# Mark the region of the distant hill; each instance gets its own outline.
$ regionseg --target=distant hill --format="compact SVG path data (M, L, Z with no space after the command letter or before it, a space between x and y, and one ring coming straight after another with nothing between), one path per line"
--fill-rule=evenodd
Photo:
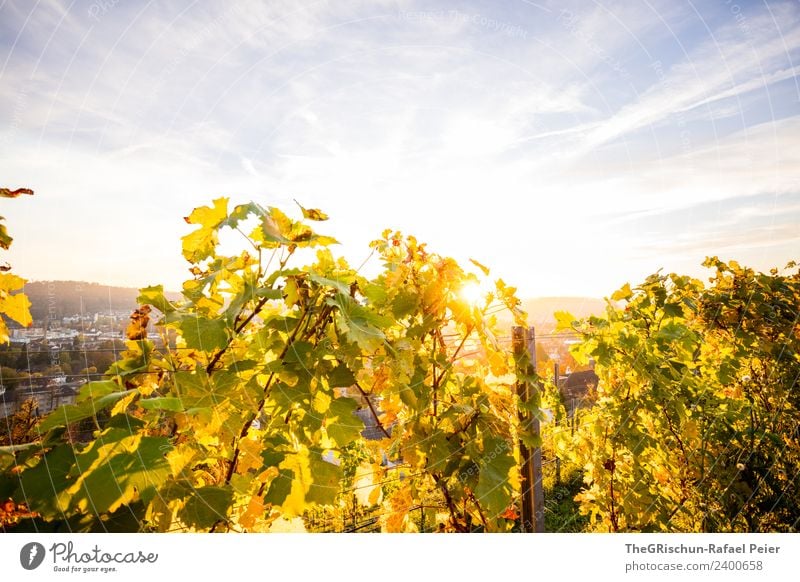
M539 327L555 327L555 320L552 314L558 311L565 311L571 313L578 318L587 317L591 315L601 315L605 313L606 303L604 299L585 297L544 297L532 299L523 300L523 307L528 314L530 324Z
M80 281L36 281L26 283L24 291L31 301L31 312L34 320L43 320L48 316L58 318L79 314L108 313L113 311L132 310L137 307L136 299L139 294L138 288L124 287L119 287ZM178 294L167 294L170 299L178 298Z
M536 327L538 333L548 333L553 331L556 323L553 314L557 311L568 311L578 318L588 317L590 315L600 315L605 314L606 302L602 299L587 297L541 297L522 300L523 308L528 313L528 323ZM498 318L502 325L511 325L511 316L505 313L499 313Z
M27 283L24 290L32 302L31 312L35 320L43 320L49 314L57 318L79 314L107 313L115 311L131 311L137 307L136 298L139 293L138 288L126 287L119 287L80 281L36 281ZM553 313L557 311L567 311L578 317L603 314L605 310L605 300L588 297L542 297L523 300L523 307L528 314L528 321L542 333L551 332L555 325ZM510 313L498 313L498 318L502 325L511 325ZM177 293L167 293L168 299L178 299L181 295Z

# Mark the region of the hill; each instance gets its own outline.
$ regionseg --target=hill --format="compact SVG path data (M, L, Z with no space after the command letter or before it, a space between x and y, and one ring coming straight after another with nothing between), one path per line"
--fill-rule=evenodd
M568 311L578 318L587 317L591 315L601 315L605 313L606 302L602 299L587 297L540 297L537 298L522 299L522 306L528 315L528 324L536 327L538 333L549 333L553 331L556 323L553 314L557 311ZM497 314L501 326L512 326L512 321L510 314L502 312Z
M37 281L26 283L24 291L32 302L31 312L35 320L45 319L48 315L57 318L79 314L108 313L118 311L131 311L137 307L136 298L139 293L137 288L112 286L81 281ZM523 308L528 314L528 322L543 333L551 332L556 324L552 314L557 311L567 311L578 317L603 314L606 306L604 299L585 297L541 297L523 300ZM510 314L499 313L498 317L502 325L511 325ZM167 293L168 299L179 299L180 293Z
M553 314L557 311L567 311L579 318L587 317L591 315L601 315L605 313L606 303L604 299L585 297L544 297L523 300L523 307L528 314L529 324L535 326L543 332L550 332L555 326L555 320Z
M119 287L81 281L33 281L25 284L24 292L31 300L31 312L34 320L42 320L47 317L58 318L80 314L108 313L116 311L130 311L136 308L136 299L139 293L138 289L130 287ZM178 298L179 294L167 294L170 299Z

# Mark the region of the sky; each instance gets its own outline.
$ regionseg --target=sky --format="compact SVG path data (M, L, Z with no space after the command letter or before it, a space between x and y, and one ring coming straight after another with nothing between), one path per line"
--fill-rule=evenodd
M636 282L659 269L702 276L702 258L712 254L765 270L800 256L800 3L733 1L554 2L521 0L458 2L374 0L228 2L28 1L0 0L0 186L34 188L36 196L0 202L15 244L6 257L17 273L31 280L72 279L133 286L161 283L174 290L190 275L180 253L180 237L190 229L181 218L220 195L295 211L293 199L332 215L318 229L343 243L335 249L357 266L369 255L368 243L389 227L414 235L442 255L480 260L526 296L607 296L627 281Z

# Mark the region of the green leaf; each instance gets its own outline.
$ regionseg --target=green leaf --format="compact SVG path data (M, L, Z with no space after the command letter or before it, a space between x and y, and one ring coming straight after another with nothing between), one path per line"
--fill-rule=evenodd
M115 382L110 380L89 382L83 385L80 389L76 401L78 403L93 399L97 399L104 396L121 391L121 386Z
M157 285L140 289L140 293L137 299L137 303L141 305L146 304L151 305L163 313L166 314L174 312L176 309L172 303L165 298L163 285Z
M385 336L380 327L386 327L393 323L391 319L368 309L360 305L348 295L339 293L335 298L328 298L328 304L338 307L336 318L337 324L345 334L349 340L355 343L364 350L372 351L384 344Z
M392 303L392 313L397 319L401 319L409 315L417 309L419 303L419 299L418 295L412 292L401 289L397 294Z
M88 399L75 405L65 405L58 408L51 412L42 422L39 426L40 431L45 432L56 427L67 426L74 423L94 416L100 411L113 406L116 402L131 392L122 390L117 392L109 393L95 399ZM104 383L92 383L95 384L106 384ZM117 387L117 384L110 383Z
M251 215L260 216L264 216L264 210L259 205L254 202L250 202L244 204L238 205L230 212L227 218L221 221L220 226L227 226L236 229L239 223L245 220Z
M328 377L328 385L332 388L353 386L356 382L356 379L352 371L344 365L342 364L332 370Z
M683 317L683 309L680 303L665 303L663 310L665 317L673 317L671 318L679 317Z
M282 468L279 472L278 476L274 478L270 484L270 487L265 497L265 501L279 507L283 505L291 492L294 475L293 470Z
M187 347L206 351L210 351L220 349L226 346L228 341L228 336L225 321L221 319L210 319L205 317L192 315L182 319L180 325L181 333L186 343Z
M684 325L670 321L662 326L656 333L655 337L669 341L680 340L689 336L690 332L688 328Z
M357 402L353 399L349 398L337 398L331 402L326 419L326 430L329 437L336 442L338 446L342 447L360 438L361 433L364 429L364 424L354 413L358 406Z
M429 470L438 471L442 471L447 463L452 458L457 448L449 441L444 433L438 430L422 443L427 457Z
M338 493L340 489L341 483L343 476L341 468L323 459L319 451L310 451L309 456L309 464L313 481L306 496L306 502L315 503L321 505L334 505Z
M502 513L510 504L513 492L510 482L510 473L515 464L511 448L505 440L492 437L484 438L482 455L478 461L480 469L475 495L488 513L494 517Z
M75 468L71 473L80 485L70 504L83 510L98 514L112 511L137 499L147 502L153 498L157 489L166 481L170 474L170 467L165 457L172 447L166 437L143 437L139 435L128 435L124 429L111 429L95 441L83 452L75 458Z
M26 500L31 510L38 512L45 518L63 518L68 507L71 496L66 490L75 482L68 475L75 461L75 452L70 445L62 445L49 452L41 459L37 465L22 472L19 478L19 492L15 497Z
M173 397L155 397L157 398L141 399L138 403L142 408L150 410L164 410L176 412L180 412L184 410L183 402L182 399Z
M200 530L209 528L219 521L227 520L228 513L233 501L233 490L229 487L205 486L194 490L183 508L179 513L179 518L189 526Z
M334 288L340 293L344 295L349 295L350 291L350 283L346 281L331 279L313 274L309 274L309 279L315 283L321 286Z
M383 305L388 300L388 293L385 287L370 282L365 288L363 292L371 304Z

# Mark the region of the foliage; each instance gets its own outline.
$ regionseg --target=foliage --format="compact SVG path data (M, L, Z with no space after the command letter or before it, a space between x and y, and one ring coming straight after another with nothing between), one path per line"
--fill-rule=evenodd
M569 314L560 314L561 324L581 332L584 341L573 351L579 359L595 358L600 382L596 407L585 413L573 439L565 437L559 448L585 471L586 489L576 497L596 530L607 531L797 531L800 518L800 466L798 378L800 371L798 311L800 304L800 277L794 264L788 265L789 274L763 273L712 258L703 263L715 270L709 286L687 276L654 274L634 290L627 284L612 296L605 316L574 322Z
M118 527L146 531L269 531L295 522L309 511L350 501L339 494L343 483L373 479L375 485L364 501L384 507L386 531L413 530L412 508L435 493L447 508L446 530L508 531L513 524L506 511L518 494L515 362L495 338L493 313L501 305L522 318L513 289L499 280L480 306L468 302L460 291L480 278L410 237L386 230L371 246L383 262L383 272L368 280L326 248L336 241L276 209L249 203L230 208L224 197L185 218L194 229L183 238L183 254L194 277L184 282L181 301L169 300L160 285L143 288L128 330L127 352L109 368L107 380L85 384L76 404L56 410L38 426L40 437L36 447L0 451L0 469L7 469L0 484L41 516L39 527L86 531ZM415 478L385 486L381 481L388 460L403 461ZM220 233L228 228L242 235L246 249L234 255L220 255ZM96 427L88 442L70 442L66 428L90 420ZM365 440L359 410L367 411L382 439ZM143 332L153 317L167 347L158 350ZM306 221L326 220L324 212L300 207ZM298 265L312 250L317 252L312 265Z
M18 276L8 272L11 268L7 263L0 266L0 315L0 344L8 343L9 339L8 330L4 318L8 318L24 326L29 326L32 322L30 312L30 302L24 293L19 293L26 281ZM6 188L0 188L0 198L15 198L22 194L32 195L33 191L24 188L13 190ZM7 231L5 225L0 224L0 248L8 250L13 240ZM0 217L1 222L4 217Z

